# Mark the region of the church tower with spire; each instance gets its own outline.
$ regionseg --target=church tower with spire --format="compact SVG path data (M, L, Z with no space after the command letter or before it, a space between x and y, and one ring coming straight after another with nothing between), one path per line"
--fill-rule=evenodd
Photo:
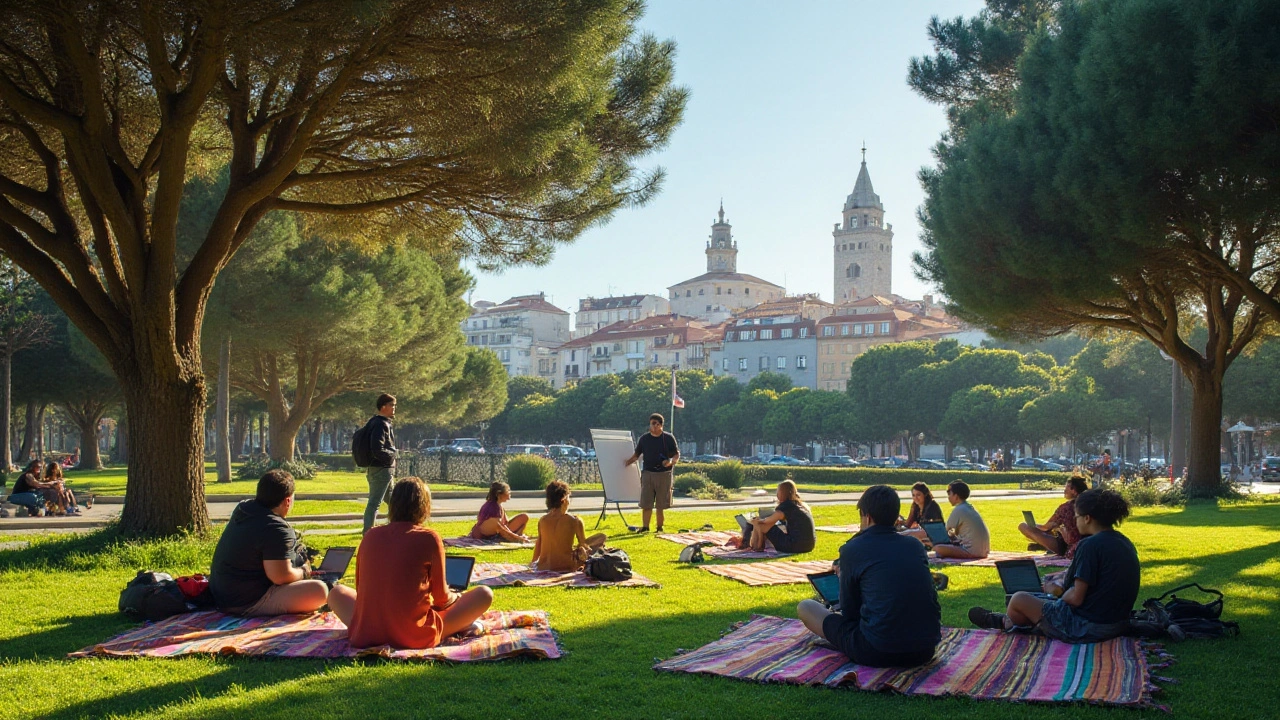
M723 203L722 201L718 213L718 220L711 225L712 233L706 247L707 265L707 272L736 272L736 259L738 252L736 244L732 239L731 225L725 221Z
M853 191L846 199L843 209L843 223L836 223L833 231L834 249L834 300L837 305L873 295L891 296L892 242L892 225L884 224L884 209L879 197L873 190L865 159L865 145L862 150L862 162Z

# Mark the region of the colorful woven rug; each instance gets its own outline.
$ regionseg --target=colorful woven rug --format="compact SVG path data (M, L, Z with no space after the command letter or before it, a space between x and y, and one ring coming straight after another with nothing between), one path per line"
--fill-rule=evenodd
M746 563L719 565L701 565L701 569L717 575L739 581L750 586L762 586L807 583L807 574L830 571L832 564L828 559L815 561L787 561L756 563Z
M993 631L946 628L932 662L917 668L873 668L856 665L812 634L797 620L757 615L717 641L654 665L654 670L711 674L755 681L838 687L846 686L864 690L893 690L907 695L960 696L990 700L1055 702L1060 703L1082 701L1109 705L1152 706L1150 669L1146 649L1134 638L1120 638L1090 645L1070 645L1038 636L1002 633Z
M552 631L545 611L490 611L479 618L485 629L482 634L465 639L449 638L436 648L412 650L394 649L389 646L355 649L347 642L347 628L331 613L254 618L239 618L213 610L178 615L156 623L149 623L103 642L69 654L72 658L95 657L170 657L201 654L301 658L333 658L376 656L399 660L440 660L459 662L501 659L523 655L538 658L559 658L562 652Z
M860 531L860 525L855 524L849 525L831 525L815 526L815 531L852 535Z
M954 559L939 559L931 551L928 556L929 564L946 565L956 565L976 567L994 567L997 561L1020 559L1033 559L1038 567L1069 567L1071 560L1057 555L1047 554L1041 551L990 551L987 558L974 560Z
M516 586L541 587L561 586L571 588L616 587L661 587L658 583L638 574L627 580L615 582L602 581L587 576L582 571L570 572L531 570L528 565L507 563L478 563L473 567L472 584L493 587Z
M478 540L467 536L459 537L445 538L442 543L448 547L482 550L494 550L492 551L523 549L532 549L536 546L534 541L525 543L496 540Z
M749 548L717 547L708 547L703 549L704 554L708 557L727 560L748 559L775 559L789 556L794 553L781 553L768 544L762 551L756 551Z
M740 538L742 534L722 531L695 531L691 532L660 534L656 535L657 538L687 546L699 542L712 542L719 546L723 546L733 539Z

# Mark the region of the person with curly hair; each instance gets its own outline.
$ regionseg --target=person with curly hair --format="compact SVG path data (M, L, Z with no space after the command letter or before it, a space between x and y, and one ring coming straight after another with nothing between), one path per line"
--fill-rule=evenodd
M978 627L1008 631L1017 628L1027 628L1051 638L1070 643L1093 643L1121 635L1128 631L1131 612L1139 594L1140 566L1138 555L1131 541L1115 529L1130 513L1129 505L1122 496L1111 490L1092 489L1079 494L1074 505L1076 527L1083 536L1061 584L1046 582L1046 593L1057 597L1051 600L1034 593L1019 592L1012 595L1005 613L992 612L980 607L970 608L969 620Z
M571 493L568 485L562 481L552 481L545 489L547 512L538 522L538 533L530 566L537 569L570 572L581 569L592 551L603 546L607 538L605 534L599 532L587 538L583 521L568 512Z

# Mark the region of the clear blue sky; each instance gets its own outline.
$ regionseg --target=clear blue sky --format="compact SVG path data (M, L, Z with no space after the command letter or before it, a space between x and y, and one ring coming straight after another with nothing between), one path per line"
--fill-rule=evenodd
M932 290L914 278L910 257L920 247L915 211L923 199L916 172L932 162L930 150L946 126L942 108L925 102L905 82L909 58L931 53L925 28L931 16L973 16L982 6L980 0L904 0L896 3L867 1L651 0L641 29L677 43L676 74L678 83L692 90L684 121L665 150L640 162L643 167L664 166L668 175L661 195L642 208L621 211L606 225L591 229L572 245L561 247L547 266L509 269L500 274L478 272L474 300L500 301L514 295L543 292L558 306L573 313L580 297L638 293L666 294L666 287L705 272L704 246L721 197L739 247L738 270L784 285L790 293L814 292L831 301L833 279L831 230L856 179L864 139L869 173L894 231L893 292L914 299Z

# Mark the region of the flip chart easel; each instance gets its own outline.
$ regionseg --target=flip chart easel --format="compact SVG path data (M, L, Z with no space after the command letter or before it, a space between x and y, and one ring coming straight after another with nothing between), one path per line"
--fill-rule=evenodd
M625 502L640 502L640 467L638 462L628 466L624 462L634 454L635 443L630 431L624 430L592 429L591 434L597 456L604 492L604 502L596 526L597 528L606 516L608 503L613 503L624 524L629 526L623 515L620 505Z

